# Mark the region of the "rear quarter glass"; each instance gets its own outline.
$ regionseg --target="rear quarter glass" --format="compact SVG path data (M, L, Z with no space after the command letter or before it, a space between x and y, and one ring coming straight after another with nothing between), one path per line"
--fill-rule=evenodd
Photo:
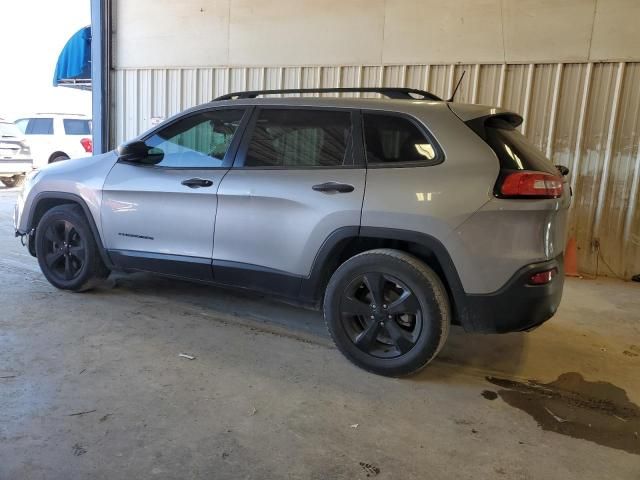
M560 174L557 169L545 155L512 125L504 120L496 118L486 120L484 127L484 131L487 142L494 151L499 159L501 170L528 170L548 173L556 176Z
M65 134L70 135L91 135L91 127L89 119L63 119L63 123Z

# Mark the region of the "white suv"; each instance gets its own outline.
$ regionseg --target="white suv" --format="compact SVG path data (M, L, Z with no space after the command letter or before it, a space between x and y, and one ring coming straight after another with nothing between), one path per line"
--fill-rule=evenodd
M49 113L40 113L27 117L18 119L14 122L26 136L31 147L34 161L34 168L41 168L48 164L71 158L83 157L92 152L91 119L85 115L75 114Z

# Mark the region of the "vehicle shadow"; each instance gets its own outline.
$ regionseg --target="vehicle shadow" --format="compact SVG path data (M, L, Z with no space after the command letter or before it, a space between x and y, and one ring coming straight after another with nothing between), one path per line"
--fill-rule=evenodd
M324 345L332 345L321 313L311 309L289 304L266 295L154 276L149 274L136 273L129 275L112 274L107 288L123 289L138 295L160 296L165 300L190 308L194 308L214 317L218 316L241 324L248 321L268 331L286 331L288 335L314 341ZM410 377L413 381L430 381L446 378L468 372L475 375L512 375L519 371L527 344L526 333L491 335L466 333L461 327L453 326L443 349L431 365L418 374Z
M467 333L459 326L452 326L447 341L440 353L429 366L419 373L410 378L416 381L427 381L440 380L466 373L474 376L493 375L512 376L520 372L524 363L528 342L527 333L491 334L479 334Z
M127 275L113 274L107 283L106 288L124 289L139 295L161 296L162 298L190 308L194 308L214 317L219 316L226 319L230 316L240 322L244 319L267 327L274 326L286 328L293 334L312 335L330 341L322 316L318 311L293 304L259 293L168 278L141 273Z

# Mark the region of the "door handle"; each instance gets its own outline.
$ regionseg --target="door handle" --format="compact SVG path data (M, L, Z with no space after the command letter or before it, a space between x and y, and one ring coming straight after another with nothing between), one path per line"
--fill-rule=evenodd
M349 184L333 182L327 182L311 186L313 190L316 191L327 193L335 192L340 193L348 193L354 191L354 186Z
M197 188L206 187L210 187L213 185L213 181L206 179L197 178L193 178L191 179L185 180L181 182L181 184L193 189Z

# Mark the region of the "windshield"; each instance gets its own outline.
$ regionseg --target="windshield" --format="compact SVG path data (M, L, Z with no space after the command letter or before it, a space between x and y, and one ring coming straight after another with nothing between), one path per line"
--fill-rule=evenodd
M16 125L12 123L0 122L0 137L21 137L22 133Z

